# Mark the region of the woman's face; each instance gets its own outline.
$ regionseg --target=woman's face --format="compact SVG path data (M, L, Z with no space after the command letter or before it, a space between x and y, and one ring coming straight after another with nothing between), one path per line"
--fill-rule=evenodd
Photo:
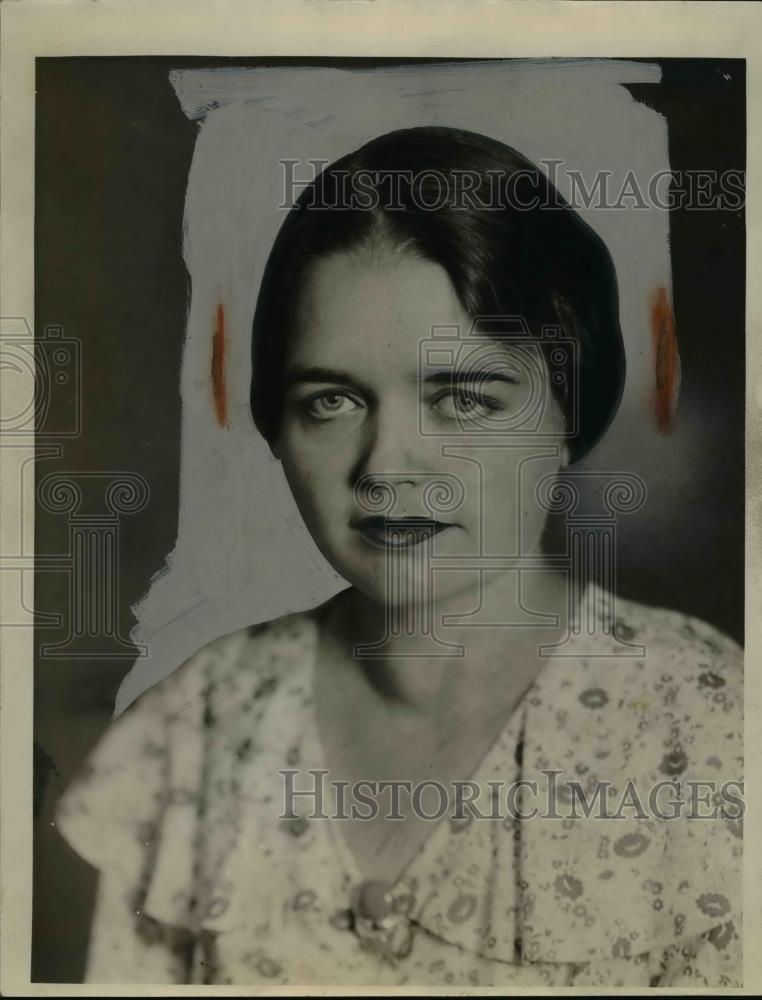
M338 573L375 602L416 603L436 590L437 601L474 591L490 574L480 576L480 558L538 554L546 515L535 496L541 479L556 473L564 460L563 415L549 388L547 371L536 343L503 343L471 332L471 319L464 313L446 271L437 264L402 253L334 254L313 264L302 285L286 356L286 393L279 434L274 446L304 520L321 551ZM430 564L429 559L452 556L447 565Z

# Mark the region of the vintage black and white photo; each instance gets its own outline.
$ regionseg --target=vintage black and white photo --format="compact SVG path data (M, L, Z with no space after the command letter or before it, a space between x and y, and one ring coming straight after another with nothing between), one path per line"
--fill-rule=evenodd
M34 438L34 458L23 466L35 499L33 604L20 583L18 608L34 608L34 812L31 983L378 990L743 988L745 483L747 66L744 58L603 57L47 55L35 61L34 322L3 316L3 367L35 366L35 400L4 425L4 442Z

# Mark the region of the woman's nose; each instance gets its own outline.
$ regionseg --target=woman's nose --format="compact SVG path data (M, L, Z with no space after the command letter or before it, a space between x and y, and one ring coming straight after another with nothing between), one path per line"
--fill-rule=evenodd
M369 424L364 446L354 471L355 482L362 479L370 483L383 483L395 488L405 485L414 487L425 470L421 455L421 433L414 416L406 415L402 407L390 405L378 410Z

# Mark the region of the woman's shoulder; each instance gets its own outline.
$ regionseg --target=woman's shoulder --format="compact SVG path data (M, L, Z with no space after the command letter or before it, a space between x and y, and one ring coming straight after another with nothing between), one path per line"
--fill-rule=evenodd
M596 614L587 606L585 622L596 624L594 636L582 629L570 644L569 655L579 652L578 658L559 662L550 675L554 688L546 700L550 708L563 700L585 734L593 726L629 748L626 755L631 761L636 752L647 771L654 761L667 774L673 758L663 761L665 749L673 755L675 772L689 745L693 761L711 768L710 762L722 761L736 771L741 755L743 727L743 652L741 646L715 626L687 613L612 594L595 584L588 592Z
M318 627L319 608L286 613L276 618L243 627L216 637L200 647L167 676L138 698L134 710L147 701L161 702L166 710L181 710L206 697L210 688L253 687L256 694L257 685L271 683L274 678L283 679L310 661L313 653Z
M728 687L740 692L743 684L743 649L739 643L715 626L700 618L685 612L617 596L611 629L614 640L640 649L646 670L654 670L673 674L676 679L688 678L697 680L700 686L710 688Z
M595 655L606 656L610 653L626 658L641 659L655 668L666 662L691 667L700 662L713 663L741 679L743 672L743 648L736 640L716 626L690 613L658 604L653 604L614 593L596 583L591 583L586 590L581 604L576 613L577 632L584 632L583 625L595 622L595 628L588 633L599 640L595 647Z
M222 730L236 711L256 703L258 708L267 704L269 695L285 682L304 675L304 667L310 663L317 630L314 611L298 611L221 635L202 645L169 674L146 689L113 720L90 754L80 774L80 779L98 769L109 773L137 754L148 763L154 761L157 770L173 745L186 749L194 745L203 730Z
M616 594L614 598L617 613L615 619L623 621L628 618L645 628L668 637L679 636L681 641L702 641L711 652L727 651L733 653L741 652L742 648L739 643L719 628L697 616L670 606L637 599ZM605 593L602 587L596 585L595 589L598 595Z
M232 747L236 754L263 722L277 690L300 696L305 674L298 669L308 663L315 632L314 614L310 611L287 614L276 619L227 633L207 642L166 677L143 692L109 725L58 802L56 821L61 833L84 858L99 868L116 866L115 853L121 853L134 869L139 865L138 853L151 838L143 833L154 828L167 808L191 807L198 799L205 758L213 751L223 755Z
M654 768L664 776L687 775L692 766L704 772L727 770L734 778L741 765L743 736L743 652L741 646L715 626L687 613L616 596L613 600L599 589L595 591L601 611L598 618L602 633L597 646L600 655L583 658L581 671L571 681L588 726L594 714L600 726L628 748L625 756L634 765L636 756L647 772Z

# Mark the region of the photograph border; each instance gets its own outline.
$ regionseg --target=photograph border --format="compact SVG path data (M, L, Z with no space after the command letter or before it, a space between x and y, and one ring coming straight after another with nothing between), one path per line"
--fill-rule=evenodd
M745 664L756 663L762 651L762 568L759 557L762 532L762 341L754 332L762 328L762 197L762 4L651 0L628 3L605 0L544 0L530 5L523 0L373 0L186 0L72 0L66 3L7 0L3 5L0 70L2 151L0 253L0 318L21 317L34 329L34 188L35 58L43 56L314 56L526 58L577 57L636 58L667 57L744 58L747 70L746 493ZM14 627L0 631L0 846L1 850L0 991L7 996L357 995L354 988L93 985L30 982L32 851L32 688L33 628ZM21 525L30 538L34 530L33 483L19 489L21 467L34 453L34 446L5 446L0 440L0 552L11 553ZM642 993L756 993L762 986L762 954L748 944L762 939L762 858L756 849L744 853L744 989L650 989ZM755 844L755 832L762 832L762 765L749 753L745 770L746 844ZM745 670L745 745L753 749L762 736L762 677ZM415 987L417 995L610 994L613 990L497 988L458 989ZM11 414L25 390L3 376L2 414ZM0 573L0 593L7 608L12 585L10 573ZM409 995L409 990L368 989L364 995Z

